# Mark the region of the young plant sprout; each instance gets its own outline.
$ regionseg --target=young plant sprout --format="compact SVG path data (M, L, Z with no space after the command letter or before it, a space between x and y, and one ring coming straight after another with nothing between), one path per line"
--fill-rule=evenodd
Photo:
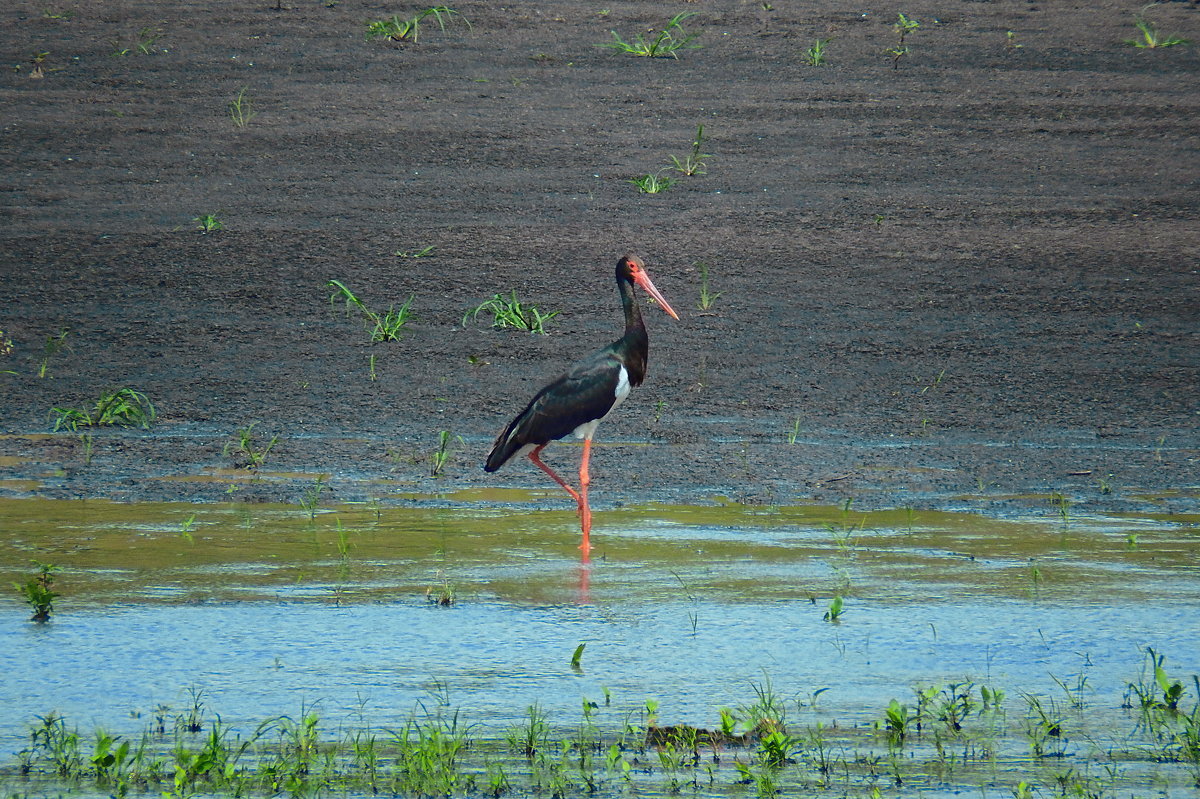
M370 40L380 38L386 38L395 42L416 42L419 36L421 23L432 16L439 26L440 30L445 31L447 21L451 21L457 16L470 28L470 23L457 11L445 6L436 6L427 8L410 17L405 18L398 15L388 19L369 22L367 26L366 38Z
M681 12L674 17L652 39L639 32L632 41L623 40L615 31L610 31L613 41L597 45L617 52L652 58L663 57L678 58L679 51L686 49L696 49L702 46L693 42L699 34L689 34L682 28L682 23L689 18L696 16L696 12Z

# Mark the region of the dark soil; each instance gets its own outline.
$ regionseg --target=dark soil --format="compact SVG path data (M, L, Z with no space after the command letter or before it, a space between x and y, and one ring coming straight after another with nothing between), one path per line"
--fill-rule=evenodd
M208 4L7 0L0 11L3 104L0 327L14 348L0 359L1 495L295 502L320 473L329 475L325 500L403 501L408 495L484 486L555 488L527 462L488 476L479 468L494 436L537 388L572 360L620 334L612 265L627 248L643 253L655 282L684 318L678 323L647 307L652 359L648 380L599 432L592 495L597 508L640 500L818 502L1046 510L1049 492L1063 492L1079 509L1196 511L1200 503L1200 53L1195 46L1129 48L1137 3L920 0L904 5L787 2L604 3L459 3L444 32L428 19L415 45L364 40L365 23L417 7L355 0L214 0ZM96 430L90 464L80 435L49 432L52 406L85 406L112 385L145 391L160 415L149 430ZM328 279L340 280L378 311L412 296L415 317L401 341L372 344L360 318L329 302ZM462 322L466 310L509 290L556 316L546 337ZM655 28L683 9L700 46L674 59L625 56L595 45ZM709 169L653 196L628 182L687 154L698 124L704 124ZM252 421L261 443L278 433L260 479L245 479L225 444ZM1200 41L1200 9L1174 1L1147 11L1162 32ZM900 10L921 23L893 69L894 22ZM429 473L440 430L462 438L439 478ZM46 338L64 329L68 345L37 375ZM255 116L237 127L227 106L243 87ZM808 66L802 56L816 38L829 38L827 66ZM702 262L717 297L708 313L697 310ZM579 448L558 446L547 457L571 474ZM224 229L202 235L194 218L217 212ZM547 492L546 505L571 507L569 498ZM397 257L431 245L427 258Z

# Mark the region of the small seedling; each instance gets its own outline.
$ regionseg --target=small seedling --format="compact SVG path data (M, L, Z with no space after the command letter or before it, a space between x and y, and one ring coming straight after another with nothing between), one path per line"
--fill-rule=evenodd
M147 429L156 417L156 412L152 404L144 394L129 388L121 388L103 392L92 409L66 408L56 407L51 409L50 416L54 419L53 432L65 428L77 433L79 427L108 426L139 426Z
M610 31L613 41L596 45L619 52L651 58L660 57L678 58L678 51L686 49L696 49L702 46L692 42L699 34L689 34L681 27L684 21L696 15L696 12L681 12L671 19L661 31L650 40L640 32L632 42L625 41L614 31Z
M501 329L510 327L544 335L546 334L545 323L558 315L559 311L544 314L535 305L523 305L518 299L514 288L508 297L498 294L466 313L461 321L465 328L469 320L475 321L481 313L490 313L493 319L492 327Z
M38 567L39 572L23 584L13 583L14 587L23 595L27 603L32 607L34 612L30 620L41 623L48 621L53 610L53 601L60 595L51 589L54 582L53 573L60 569L54 565L34 561L34 565Z
M427 603L442 606L450 606L456 603L456 592L454 588L443 576L440 585L427 587L425 594Z
M199 215L192 220L198 224L198 229L201 233L206 234L218 231L223 229L223 224L219 218L220 211Z
M325 477L321 476L316 479L312 485L303 491L299 504L301 508L308 512L311 518L315 518L316 512L319 506L320 498L323 491L326 487Z
M1011 30L1006 31L1005 49L1008 51L1012 51L1023 48L1023 44L1019 43L1017 39L1017 34Z
M438 435L438 442L437 446L431 455L431 476L436 477L440 476L445 466L455 451L450 446L455 439L461 446L464 442L461 436L452 436L449 430L441 430Z
M574 651L571 660L571 668L577 671L581 671L581 661L582 655L586 646L586 642L579 644Z
M409 251L398 251L394 254L399 258L413 259L431 256L435 248L435 245L427 245L418 249Z
M237 438L226 443L223 450L223 455L228 456L232 453L239 458L246 469L256 469L262 466L271 450L279 440L279 434L274 435L263 447L257 444L253 429L258 422L251 422L247 427L236 430Z
M706 174L707 159L714 157L701 151L707 138L704 134L704 127L701 123L697 128L690 153L681 160L675 156L671 156L672 166L675 170L687 176L702 175Z
M245 128L257 114L253 109L253 103L251 98L248 94L248 87L243 86L228 104L227 109L232 122L239 128Z
M814 42L804 53L804 60L807 65L812 66L824 66L826 63L826 54L827 46L832 40L828 38L824 39L818 38Z
M648 174L636 177L627 181L638 187L640 193L649 194L655 194L660 193L670 188L676 181L669 177L658 174Z
M787 439L789 445L794 445L798 439L801 429L801 416L796 416L792 428L789 430Z
M67 338L69 333L68 329L62 329L59 333L47 337L43 350L38 372L38 378L45 378L48 373L48 363L51 357L64 350L68 351L72 350L67 342ZM11 342L9 342L9 351L11 351Z
M457 11L445 6L437 6L424 9L411 17L403 18L398 15L386 20L368 22L366 36L367 40L386 38L395 42L416 42L419 36L421 23L429 17L434 17L441 31L445 31L447 21L451 21L458 16L470 29L470 23Z
M919 22L908 17L903 13L899 13L897 22L893 26L897 36L897 43L885 52L892 56L894 70L898 70L898 65L901 58L909 53L910 49L906 43L907 36L915 31L920 27Z
M45 65L46 60L49 55L49 51L35 51L30 58L31 67L29 75L30 79L40 79L45 77Z
M139 30L131 46L125 46L120 40L114 40L112 44L114 57L122 57L133 54L149 55L159 51L156 44L162 33L147 26Z
M1139 13L1135 16L1134 25L1141 35L1139 39L1130 39L1125 41L1126 45L1142 49L1149 49L1189 44L1189 40L1170 35L1164 35L1160 34L1155 24ZM1147 6L1142 9L1143 12L1152 6Z
M897 699L892 699L885 710L884 719L884 727L890 740L898 744L903 742L907 734L912 719L909 714L909 706L900 703Z
M844 612L844 603L843 598L839 595L835 595L823 617L824 620L833 623L838 623Z
M699 270L701 279L700 290L699 309L703 311L709 311L716 300L722 294L719 292L711 292L709 282L709 266L704 262L698 262L697 266Z
M411 318L411 304L415 295L410 295L406 301L398 307L392 305L382 314L370 309L340 281L330 280L326 286L334 289L329 299L332 305L340 299L344 301L347 314L355 307L362 313L366 322L371 329L371 343L401 340L404 328Z
M1069 498L1058 492L1053 492L1050 497L1049 501L1052 507L1056 509L1064 525L1069 523L1070 519L1070 508L1071 504Z

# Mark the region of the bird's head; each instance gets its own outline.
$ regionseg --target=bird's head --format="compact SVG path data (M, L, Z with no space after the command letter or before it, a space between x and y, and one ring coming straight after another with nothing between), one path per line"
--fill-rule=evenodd
M671 307L649 278L643 260L632 252L622 257L617 266L617 280L626 280L641 288L655 300L669 316L678 320L679 316Z

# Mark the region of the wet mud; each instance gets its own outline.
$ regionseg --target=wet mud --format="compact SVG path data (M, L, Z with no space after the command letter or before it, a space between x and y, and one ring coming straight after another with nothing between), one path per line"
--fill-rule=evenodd
M487 477L478 468L492 437L546 379L619 332L612 264L626 248L638 249L681 322L652 314L650 378L599 432L592 498L600 509L643 500L843 503L1024 512L1058 491L1088 510L1195 510L1197 500L1198 270L1197 48L1132 49L1132 10L1118 3L918 2L904 11L922 24L893 70L894 8L698 2L687 25L701 46L671 60L621 56L595 45L663 25L659 6L554 2L502 8L478 1L455 6L470 23L428 28L415 45L365 41L365 22L386 12L368 3L211 3L202 11L135 0L116 4L10 2L0 12L0 50L12 67L1 80L4 191L0 201L0 326L13 349L0 358L0 495L294 503L323 475L326 501L382 500L489 486L543 489L545 477L524 463ZM148 431L96 431L92 442L49 428L52 407L85 407L111 386L131 386L151 398L159 416ZM465 311L512 289L545 312L559 311L543 337L462 322ZM360 317L329 303L328 279L340 280L377 311L414 297L402 340L373 345ZM686 155L702 123L708 169L654 196L628 182ZM280 436L259 476L246 474L224 446L253 421L262 442ZM1200 39L1200 19L1192 3L1164 3L1149 11L1163 31ZM803 51L817 38L830 39L826 66L804 64ZM228 106L244 87L255 114L239 128ZM430 462L444 429L454 450L436 478ZM564 446L548 457L569 473L579 450ZM699 310L702 262L715 300ZM204 235L196 219L216 213L224 227ZM47 356L45 342L65 329L67 347Z

